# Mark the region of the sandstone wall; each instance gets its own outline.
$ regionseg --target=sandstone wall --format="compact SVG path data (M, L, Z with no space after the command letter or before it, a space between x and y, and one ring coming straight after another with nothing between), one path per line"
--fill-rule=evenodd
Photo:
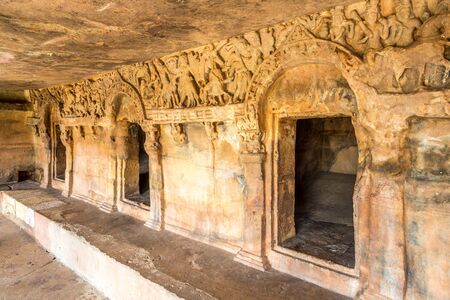
M335 173L352 174L356 174L357 170L358 156L358 152L354 130L351 122L351 118L329 118L331 119L324 119L322 133L323 137L322 158L321 171L326 171Z
M405 189L405 211L408 272L409 276L408 281L409 295L433 299L440 299L443 295L441 291L448 289L448 272L450 265L447 249L450 242L448 231L450 224L448 213L450 209L450 119L438 118L413 118L410 123L407 142L410 155L410 162Z
M319 172L327 172L349 174L356 174L358 159L358 151L353 127L350 118L335 117L333 118L317 118L297 121L296 128L296 156L295 160L297 181L310 180Z
M166 204L165 219L167 224L181 230L190 235L195 235L213 240L222 240L238 246L241 242L243 228L243 191L245 183L242 168L239 161L238 144L236 136L236 129L229 121L217 127L218 135L217 140L210 140L202 124L189 124L185 126L188 141L183 144L175 142L170 132L170 126L164 126L161 134L162 156L162 163L164 182L164 195Z
M73 193L93 200L94 201L105 201L108 193L108 175L110 158L108 154L108 149L105 145L104 140L104 133L101 130L94 135L87 132L83 138L77 131L73 136L73 149L74 153L73 158Z
M352 297L359 296L365 299L445 298L449 290L445 276L448 272L448 140L450 51L448 1L398 1L365 1L304 17L208 45L130 66L86 80L62 86L32 91L31 96L37 107L42 103L54 103L67 131L78 131L77 127L101 126L112 129L121 118L142 125L147 137L145 148L150 160L150 204L145 225L157 230L166 228L199 239L241 246L235 260L262 270L270 266ZM294 121L300 118L342 117L352 117L358 145L358 164L354 196L355 268L350 269L298 253L287 252L279 243L281 237L291 235L293 226L294 162L282 159L278 150L295 151L295 131L293 126L282 127L282 120ZM99 208L115 212L123 181L123 162L128 144L126 136L111 132L111 137L83 141L75 134L73 189L90 199L109 196ZM342 158L355 157L355 140L346 140L346 148L336 147L342 139L328 140L326 151L333 154L325 169L336 172L355 173L355 165L345 165Z
M33 144L34 142L33 137L32 128L26 125L27 117L31 116L32 112L24 110L9 110L0 109L0 183L3 183L18 180L18 171L24 171L28 172L30 177L34 178L34 172L35 162Z

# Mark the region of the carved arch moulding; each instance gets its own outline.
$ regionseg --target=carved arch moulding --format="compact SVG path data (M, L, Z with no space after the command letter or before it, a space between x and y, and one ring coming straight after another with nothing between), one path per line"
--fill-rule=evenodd
M108 113L112 113L112 107L114 100L120 96L129 98L136 107L142 107L142 101L139 94L128 84L122 80L120 74L116 71L101 75L97 78L82 81L71 84L34 90L30 91L30 97L36 112L40 111L39 107L48 104L53 104L60 119L65 120L72 120L73 123L89 121L92 124L107 116ZM142 115L145 111L141 108ZM138 117L144 119L144 115Z
M264 152L263 139L264 136L262 128L264 121L262 117L263 103L267 92L272 84L286 71L301 65L312 64L326 64L335 66L345 78L350 74L350 70L356 68L363 63L362 60L344 47L336 43L318 39L313 36L302 26L298 25L292 32L281 48L261 64L250 85L246 97L243 117L236 118L236 122L241 143L241 151L245 153L259 153Z

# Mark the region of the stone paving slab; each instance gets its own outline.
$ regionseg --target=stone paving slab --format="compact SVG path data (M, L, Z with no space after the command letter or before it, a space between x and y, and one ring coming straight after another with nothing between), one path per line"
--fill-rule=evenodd
M0 300L33 299L75 299L79 300L84 299L106 299L102 295L86 282L69 269L61 264L56 258L37 244L35 240L11 221L0 215Z

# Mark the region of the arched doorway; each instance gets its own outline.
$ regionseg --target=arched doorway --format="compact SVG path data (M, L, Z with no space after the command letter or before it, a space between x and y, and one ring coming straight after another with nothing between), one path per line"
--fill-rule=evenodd
M353 197L358 170L358 148L354 125L357 113L356 98L350 87L338 68L333 65L324 63L307 63L292 67L281 73L267 91L261 103L266 139L265 148L267 152L266 173L266 186L271 187L269 194L271 242L268 251L269 262L275 268L309 280L319 280L325 270L333 270L341 282L347 282L334 290L347 290L344 294L351 293L348 289L357 282L353 280L358 275L358 200ZM306 265L311 269L304 273Z
M111 100L107 104L108 109L106 113L112 126L111 134L114 138L113 147L113 154L112 167L115 171L114 177L117 181L115 197L115 204L120 212L130 215L144 221L148 221L150 210L150 161L145 146L147 138L147 134L143 129L145 120L143 108L139 100L127 94L120 93L109 99Z
M61 129L59 124L55 124L54 127L54 179L62 181L65 181L66 165L66 148L63 143L61 139L62 133L61 134Z
M140 125L136 123L128 123L129 147L129 153L126 164L124 175L124 195L126 200L145 205L150 207L149 182L149 157L145 150L145 142L146 136Z

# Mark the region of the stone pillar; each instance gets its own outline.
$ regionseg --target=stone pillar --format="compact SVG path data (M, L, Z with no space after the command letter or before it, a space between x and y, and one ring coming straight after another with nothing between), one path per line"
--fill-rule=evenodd
M108 147L107 150L108 158L107 189L106 202L100 204L100 209L104 211L109 213L117 211L117 206L118 182L118 177L117 170L118 168L117 163L116 142L116 138L115 133L113 128L106 134L105 141Z
M263 166L265 154L261 153L242 153L241 160L243 166L246 183L245 196L244 228L243 245L234 260L249 266L264 271L267 267L267 260L264 251L264 228L265 224L264 205L264 187Z
M150 228L159 231L164 229L164 210L163 187L164 189L161 155L161 146L159 142L160 132L160 127L156 125L148 125L142 127L146 133L145 149L149 157L149 168L150 208L150 215L148 220L144 225Z
M116 149L117 169L117 186L116 203L124 198L125 194L124 188L125 172L126 161L129 155L128 150L129 142L128 123L124 122L120 124L119 123L116 131L115 142Z
M265 213L264 204L265 200L264 193L264 166L265 154L264 147L262 143L262 133L259 127L255 106L251 105L245 116L237 119L236 123L240 140L240 158L243 168L244 175L246 183L245 185L244 222L243 246L236 256L235 260L251 267L261 270L267 269L268 265L267 259L264 252L265 242Z
M47 129L43 121L42 123L37 126L37 136L41 143L41 152L40 159L41 159L40 163L42 167L43 172L40 184L40 188L49 188L51 185L51 140Z
M406 288L406 270L404 206L404 191L405 173L404 162L405 158L404 145L406 126L404 122L386 121L383 125L379 123L375 131L370 132L372 141L369 151L369 157L367 174L370 178L367 182L370 186L362 201L368 201L367 214L367 230L361 238L366 239L365 255L360 258L361 278L361 299L404 299Z
M117 203L124 198L124 181L126 161L128 157L128 147L129 143L128 130L128 122L119 122L108 136L109 140L109 159L110 159L108 175L108 182L109 186L108 201L100 204L100 209L109 213L117 211Z
M61 141L65 147L66 151L66 163L65 176L64 187L62 195L66 197L70 197L72 193L73 181L73 135L72 128L64 126L61 126Z

